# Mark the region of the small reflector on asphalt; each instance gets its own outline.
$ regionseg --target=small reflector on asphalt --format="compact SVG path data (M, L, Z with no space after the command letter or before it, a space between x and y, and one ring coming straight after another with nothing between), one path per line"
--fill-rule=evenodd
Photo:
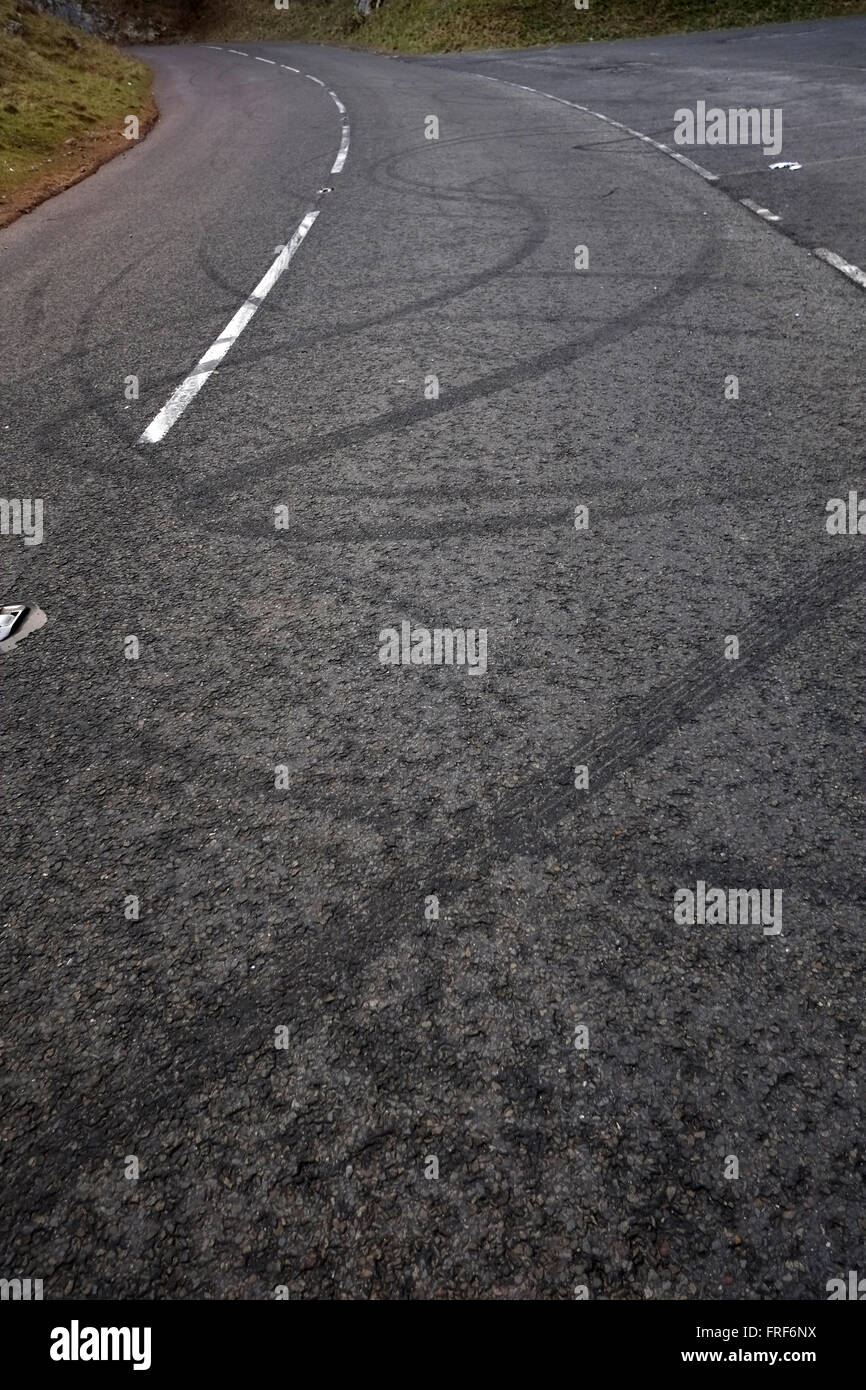
M27 606L20 604L11 604L0 607L0 642L5 641L11 634L13 630L27 611Z
M9 604L0 607L0 655L6 656L13 652L19 644L34 632L45 626L48 620L47 616L38 606L31 604Z

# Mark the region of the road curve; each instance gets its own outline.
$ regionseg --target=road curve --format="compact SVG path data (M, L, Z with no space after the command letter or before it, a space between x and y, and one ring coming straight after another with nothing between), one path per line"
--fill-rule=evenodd
M43 543L2 537L3 599L39 604L49 621L4 658L6 867L1 951L3 1136L15 1161L0 1219L5 1243L53 1296L136 1298L392 1297L591 1298L823 1298L827 1279L859 1265L862 905L863 538L827 534L825 504L862 484L862 291L717 186L595 116L496 81L489 61L409 62L319 47L243 45L148 49L162 119L143 145L0 234L3 496L44 499ZM381 631L403 624L487 630L487 671L381 663ZM783 929L675 922L675 893L703 883L783 893ZM195 395L157 443L140 436L244 306L312 207L316 222ZM597 73L554 93L667 139ZM531 87L536 57L510 57L499 75ZM345 125L330 92L343 104L352 135L343 167L332 173ZM830 210L843 256L863 255ZM720 61L717 35L687 41Z

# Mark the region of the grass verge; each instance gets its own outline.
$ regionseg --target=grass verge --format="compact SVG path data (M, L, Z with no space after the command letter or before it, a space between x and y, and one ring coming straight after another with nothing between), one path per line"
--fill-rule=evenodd
M125 117L136 114L142 138L158 114L150 94L151 74L143 64L126 57L109 44L84 34L61 21L34 13L16 0L0 0L0 228L53 194L79 181L113 156L131 147L123 132Z
M865 0L589 0L587 10L575 10L573 0L387 0L365 20L358 16L351 0L290 0L288 8L277 10L272 0L210 0L191 23L189 37L207 40L277 39L328 42L404 54L438 53L465 49L502 48L613 39L766 24L866 13Z

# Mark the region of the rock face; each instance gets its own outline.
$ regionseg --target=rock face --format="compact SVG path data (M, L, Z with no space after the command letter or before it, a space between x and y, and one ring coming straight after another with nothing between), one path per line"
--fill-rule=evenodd
M108 13L97 4L82 3L78 0L23 0L24 5L30 10L57 18L87 33L110 39L132 42L155 42L166 34L165 26L149 22L137 21L131 17Z

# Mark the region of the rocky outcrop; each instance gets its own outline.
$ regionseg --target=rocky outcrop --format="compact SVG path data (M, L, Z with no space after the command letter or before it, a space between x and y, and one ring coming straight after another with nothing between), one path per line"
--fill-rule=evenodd
M83 3L78 0L22 0L21 7L59 19L84 32L112 40L137 43L154 42L169 36L167 26L156 22L137 20L131 16L109 12L97 4Z

